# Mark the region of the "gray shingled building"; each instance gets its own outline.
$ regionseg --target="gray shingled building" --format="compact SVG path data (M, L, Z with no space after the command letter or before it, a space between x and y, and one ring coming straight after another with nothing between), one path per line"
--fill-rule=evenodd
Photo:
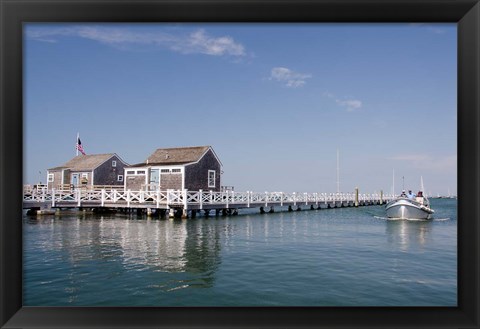
M65 187L67 185L92 187L95 185L124 185L124 169L128 164L121 159L117 154L113 153L107 154L81 155L75 157L63 165L57 167L51 168L47 170L47 177L48 189Z
M211 191L220 191L222 164L213 150L211 146L199 146L195 147L165 148L157 149L142 163L125 167L125 189L134 191L139 190L155 190L159 188L162 190L173 189L178 190L182 189Z

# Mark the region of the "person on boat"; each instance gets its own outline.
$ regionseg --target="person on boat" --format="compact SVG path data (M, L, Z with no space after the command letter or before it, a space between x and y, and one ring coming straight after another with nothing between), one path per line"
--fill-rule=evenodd
M400 196L401 197L407 197L405 190L402 190L402 192Z
M424 200L423 196L423 192L421 191L420 190L417 194L416 199L416 201L422 204L423 204Z
M408 195L407 195L409 199L414 199L416 197L415 193L414 195L410 189L408 192Z

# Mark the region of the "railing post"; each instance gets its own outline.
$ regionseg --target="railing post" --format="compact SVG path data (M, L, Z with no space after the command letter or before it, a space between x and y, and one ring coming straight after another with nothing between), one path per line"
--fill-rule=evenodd
M304 193L305 203L305 205L308 205L308 195L305 191Z
M168 189L167 188L166 194L166 198L167 206L171 205L170 204L170 191L172 190Z
M77 198L77 206L80 207L81 205L81 190L77 188L76 187L75 191Z
M284 193L282 191L281 193L281 204L279 205L283 206Z
M213 191L212 190L208 191L210 192L210 204L213 204Z
M156 207L157 209L161 206L159 206L160 200L160 191L159 186L157 186L156 193Z
M296 192L293 192L293 196L294 206L296 206Z
M126 194L127 202L127 207L130 208L130 200L131 202L130 198L130 194L131 190L129 190L131 189L127 190L127 196Z
M228 210L229 206L229 191L227 190L225 191L226 197L226 207Z
M56 189L52 188L52 207L56 206L55 205L55 190Z
M249 191L245 192L247 193L247 206L249 209L250 205L250 192Z
M183 198L183 202L184 210L187 210L188 208L188 201L187 194L188 190L186 189L184 189L182 194Z
M145 198L144 195L145 191L144 190L140 190L139 192L140 194L139 199L139 203L144 203Z
M105 191L106 193L105 189L102 189L101 192L101 206L104 207L105 199Z
M265 195L265 207L269 206L268 205L268 193L266 190Z
M203 208L203 191L201 188L199 191L199 209L202 210Z

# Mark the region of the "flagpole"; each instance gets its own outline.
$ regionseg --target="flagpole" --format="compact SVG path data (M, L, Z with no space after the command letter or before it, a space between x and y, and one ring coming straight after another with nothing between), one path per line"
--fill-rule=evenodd
M77 135L76 148L76 156L80 155L77 153L79 152L78 147L79 134L77 131Z

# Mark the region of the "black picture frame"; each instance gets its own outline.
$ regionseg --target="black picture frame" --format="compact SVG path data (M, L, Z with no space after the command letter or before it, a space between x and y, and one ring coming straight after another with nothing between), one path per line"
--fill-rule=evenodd
M387 328L411 327L450 328L479 328L479 200L479 163L480 27L480 5L477 0L276 0L266 1L184 0L96 1L0 0L1 30L0 192L0 328L6 328L155 328L182 327L186 328L213 327L229 328L252 327L296 328L304 327L327 328L364 328L368 327ZM23 127L22 94L22 24L28 22L342 22L454 22L458 24L458 289L458 307L255 307L232 308L228 307L211 308L203 307L158 308L80 307L22 307L22 225L20 217L22 205Z

